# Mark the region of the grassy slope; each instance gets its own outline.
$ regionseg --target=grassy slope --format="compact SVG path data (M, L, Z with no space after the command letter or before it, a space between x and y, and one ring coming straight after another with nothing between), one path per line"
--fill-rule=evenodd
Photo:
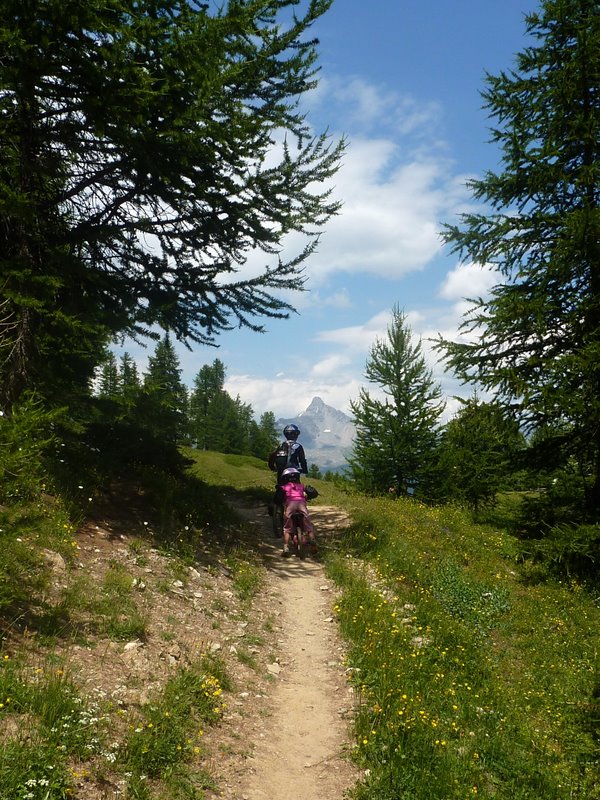
M362 703L357 727L362 758L372 772L356 798L485 798L590 798L598 796L598 718L600 613L597 602L578 584L553 581L516 562L513 538L500 530L473 525L468 515L453 508L427 509L411 501L361 500L352 534L352 545L363 558L349 568L347 559L333 559L331 569L345 588L339 611L342 627L353 644L352 663Z
M94 489L79 473L67 507L77 510L75 522L60 498L30 492L0 508L0 800L56 800L119 797L140 800L201 800L213 779L205 772L203 734L219 717L223 693L231 684L231 675L251 683L262 656L250 654L242 637L235 658L203 653L201 645L216 635L226 637L242 622L253 647L269 638L261 628L266 613L255 613L262 573L258 558L253 558L253 540L238 545L252 535L225 503L223 495L269 485L270 476L257 460L238 459L206 454L206 480L182 480L156 467L143 467L112 485ZM230 475L235 488L225 490L217 478Z
M328 568L344 589L338 612L342 629L350 644L350 664L361 703L357 721L357 756L370 773L354 795L361 800L409 800L474 797L547 800L600 797L598 778L598 721L600 617L599 600L575 582L560 582L519 561L513 537L501 529L474 524L469 515L453 507L428 508L409 500L375 499L349 494L326 482L314 481L321 494L316 503L337 504L350 512L354 520L344 552L329 553ZM201 454L197 462L204 475L210 469L222 483L259 484L264 478L261 464L244 463L244 472L236 472L236 459Z
M446 800L478 796L511 800L561 800L598 797L598 719L600 610L584 587L552 581L517 563L511 537L500 530L473 525L468 516L453 508L428 509L412 501L366 498L345 493L331 483L311 479L321 494L316 504L339 505L354 518L343 552L327 553L327 568L343 589L338 611L342 631L349 641L350 665L359 700L356 756L369 772L354 794L357 800ZM257 458L188 451L192 473L205 484L181 489L157 473L147 477L152 488L149 512L174 563L189 563L199 540L204 548L219 547L219 559L225 554L223 532L211 533L223 513L221 504L233 491L267 501L273 488L273 476ZM6 758L0 761L0 796L20 800L33 790L33 798L66 799L73 773L53 768L56 784L46 796L44 783L2 794L21 757L31 768L32 751L14 745L14 719L27 719L30 724L48 707L48 693L60 698L62 720L71 714L77 691L53 672L39 694L25 686L18 662L27 662L40 640L15 634L5 626L0 693L0 728ZM19 592L3 588L4 619L10 624L29 591L44 592L44 571L37 556L42 546L62 553L68 566L75 530L60 508L33 504L28 510L0 509L0 527L11 532L11 546L3 551ZM109 583L101 588L106 600L104 608L85 610L89 616L97 612L106 623L107 608L132 600L131 580L113 565ZM34 730L36 775L43 775L57 748L45 722ZM130 797L202 797L171 786L165 795L148 793L141 782L130 783ZM136 776L143 772L145 754L123 744L119 755ZM66 634L70 611L66 595L55 623ZM172 733L172 752L155 756L179 760L178 732ZM86 744L76 736L66 753L69 762ZM36 581L19 580L20 558ZM194 666L209 682L216 679L204 664ZM7 710L17 695L21 704L17 718ZM191 695L182 709L184 719L195 698ZM51 627L50 609L45 623Z

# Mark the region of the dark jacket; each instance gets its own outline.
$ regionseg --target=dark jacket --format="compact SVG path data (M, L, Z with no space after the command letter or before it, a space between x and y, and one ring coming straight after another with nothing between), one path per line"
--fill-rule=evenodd
M271 470L277 472L277 483L279 483L283 470L289 467L296 467L301 473L308 474L308 468L305 453L302 445L295 441L291 440L285 440L280 444L278 448L269 455L268 465Z

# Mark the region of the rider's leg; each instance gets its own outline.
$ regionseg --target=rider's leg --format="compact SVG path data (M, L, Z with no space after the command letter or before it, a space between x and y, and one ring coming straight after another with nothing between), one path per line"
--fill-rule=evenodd
M292 522L291 515L288 511L287 505L284 510L283 538L283 554L288 556L289 552L289 543L291 538L291 534Z
M304 516L304 528L309 537L310 541L314 541L315 535L314 526L310 517L306 504L303 504L303 507L299 510L301 510Z
M315 534L314 526L310 518L306 504L303 511L304 515L304 528L308 535L311 548L311 553L315 555L318 551Z

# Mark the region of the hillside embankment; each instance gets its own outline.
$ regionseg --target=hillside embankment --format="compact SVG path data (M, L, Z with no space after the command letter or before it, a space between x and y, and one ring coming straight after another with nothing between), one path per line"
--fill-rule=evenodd
M240 542L222 549L211 540L201 547L196 563L187 566L153 544L150 522L107 506L102 514L86 521L73 537L75 560L69 565L57 553L45 552L52 575L45 602L58 610L67 592L72 597L78 586L90 597L117 580L128 586L143 624L143 632L125 639L96 632L80 617L82 636L61 635L48 644L40 637L31 637L28 655L31 669L47 664L49 656L102 714L108 750L80 760L72 767L73 797L83 800L116 800L130 795L122 770L110 769L111 755L126 738L141 710L152 706L171 678L206 654L217 661L229 678L230 688L223 692L218 722L199 731L189 774L205 775L198 797L238 800L284 800L293 795L308 800L339 800L359 776L349 757L354 696L346 678L344 650L332 612L336 586L326 578L319 558L281 558L281 541L273 537L270 517L264 503L238 499L230 501L244 521ZM310 509L321 540L338 536L348 518L337 508L316 505ZM249 594L239 590L246 569L257 573L260 589ZM144 778L153 796L163 797L160 775ZM77 625L76 614L72 613L69 625Z

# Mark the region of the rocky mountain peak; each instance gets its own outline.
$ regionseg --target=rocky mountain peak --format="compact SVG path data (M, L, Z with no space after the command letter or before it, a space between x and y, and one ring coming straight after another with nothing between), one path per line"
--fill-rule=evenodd
M310 415L314 415L322 413L326 407L326 405L323 400L319 397L315 396L305 411L306 412L300 412L299 416L303 416L305 414Z
M279 419L276 424L278 428L282 429L288 424L294 423L301 429L300 441L303 445L306 453L308 464L316 464L323 471L340 471L345 468L347 457L351 451L355 433L354 425L350 417L343 412L327 405L320 397L315 396L307 408L293 418Z

